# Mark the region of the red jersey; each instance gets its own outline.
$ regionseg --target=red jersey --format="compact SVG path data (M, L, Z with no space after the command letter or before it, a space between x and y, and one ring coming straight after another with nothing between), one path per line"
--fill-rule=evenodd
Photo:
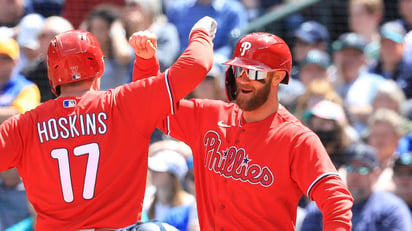
M162 128L172 136L185 142L192 148L194 155L194 166L198 214L201 230L277 230L282 231L295 230L296 211L299 200L303 194L314 200L313 192L321 182L327 179L339 180L338 174L327 153L319 139L314 133L304 126L282 106L274 113L262 121L249 123L245 123L242 116L242 112L237 105L214 100L181 100L176 114L167 119ZM347 202L351 200L350 194L342 184L337 184L335 189L334 196ZM346 222L349 231L351 217L344 214L343 218L336 215L342 215L333 208L328 207L329 211L335 211L333 215L338 217L337 222ZM342 208L343 213L347 213L351 208L347 205Z
M124 85L108 91L91 91L80 97L62 97L48 101L33 110L5 121L0 127L0 171L16 166L23 180L29 200L33 205L38 215L37 219L36 230L72 230L90 228L121 228L135 223L140 219L146 183L148 148L151 135L157 124L169 114L174 112L176 102L187 94L201 81L212 66L213 54L213 47L208 34L199 29L191 38L189 46L179 59L165 74ZM143 61L138 58L136 62Z

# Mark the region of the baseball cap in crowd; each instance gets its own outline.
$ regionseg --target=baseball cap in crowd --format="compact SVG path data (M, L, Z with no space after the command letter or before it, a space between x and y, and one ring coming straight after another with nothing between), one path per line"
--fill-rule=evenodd
M313 49L315 50L310 50L305 57L301 64L302 67L308 64L313 64L317 65L326 69L330 66L330 59L329 55L325 52L317 49Z
M380 34L382 38L390 39L391 40L397 43L399 43L403 42L406 32L404 28L399 22L395 21L391 21L383 24L380 28Z
M295 31L294 36L307 43L327 43L329 40L329 35L328 31L325 26L318 22L314 21L306 21L301 24Z
M13 60L18 60L19 56L19 47L17 43L14 39L5 37L0 37L0 55L4 55L8 57Z
M345 33L339 36L338 40L334 41L332 45L333 51L339 51L346 48L352 48L360 50L363 53L366 45L366 41L362 35L356 33L350 32L349 33Z
M148 159L148 168L153 171L162 172L170 172L182 180L186 174L188 170L187 162L186 161L184 157L180 154L174 151L170 150L161 150L156 153Z
M22 47L28 48L34 50L39 48L39 45L38 36L43 27L44 23L44 17L39 14L33 13L34 14L29 14L23 17L20 22L18 27L19 29L17 40L18 44Z
M304 113L304 119L305 121L309 121L312 116L315 116L323 119L334 120L339 122L343 122L346 121L346 117L343 109L341 105L335 103L329 100L322 100L317 103L311 108Z
M348 166L352 161L359 161L361 162L370 168L373 169L379 166L379 161L378 159L376 150L371 146L363 143L356 143L349 145L344 151L344 158L345 162Z

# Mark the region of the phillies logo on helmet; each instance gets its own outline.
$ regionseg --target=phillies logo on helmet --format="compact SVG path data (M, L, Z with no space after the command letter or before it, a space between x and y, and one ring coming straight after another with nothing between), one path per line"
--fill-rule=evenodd
M241 45L241 56L244 56L246 52L246 51L250 49L252 45L250 42L243 42Z
M78 71L79 69L79 67L77 66L72 66L70 67L72 74L72 79L75 80L80 79L80 75Z

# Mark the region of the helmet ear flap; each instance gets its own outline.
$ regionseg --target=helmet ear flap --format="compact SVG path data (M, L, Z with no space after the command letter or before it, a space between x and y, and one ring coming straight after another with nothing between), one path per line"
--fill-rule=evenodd
M230 102L236 99L236 90L237 90L235 78L234 73L232 66L229 65L227 69L226 70L225 76L225 80L226 96L228 101Z

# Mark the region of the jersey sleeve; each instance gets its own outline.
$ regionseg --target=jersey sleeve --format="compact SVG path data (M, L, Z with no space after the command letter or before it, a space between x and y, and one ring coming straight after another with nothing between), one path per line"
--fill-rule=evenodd
M133 75L133 81L135 81L154 76L156 76L160 75L160 68L158 60L155 56L149 59L144 59L137 56L134 62Z
M316 202L323 215L324 230L350 230L352 214L351 209L353 200L348 190L339 176L327 153L322 144L317 136L310 132L306 132L299 137L296 143L292 156L292 177L297 183L303 192L312 200Z
M0 171L6 170L16 166L19 160L22 150L22 146L23 142L18 121L21 115L17 115L10 118L3 122L0 126Z
M176 112L173 116L169 116L161 123L159 127L164 133L184 142L187 144L189 144L195 140L199 140L196 139L198 126L197 118L202 118L198 116L199 110L196 110L196 101L192 99L193 100L181 100L178 105Z
M140 121L143 127L154 127L164 118L169 114L174 114L177 102L188 94L202 81L213 65L213 45L211 39L205 31L198 29L192 35L188 46L184 52L175 63L167 70L164 73L158 74L158 62L152 59L147 60L139 59L135 61L134 80L136 81L119 88L116 96L116 100L120 106L121 110L135 119L143 116L149 120L144 121ZM151 66L142 67L146 62ZM157 76L149 77L156 73Z

